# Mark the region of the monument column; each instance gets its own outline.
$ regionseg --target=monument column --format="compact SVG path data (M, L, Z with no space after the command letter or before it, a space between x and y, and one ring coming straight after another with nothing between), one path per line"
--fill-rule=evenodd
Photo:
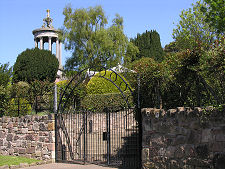
M40 48L42 51L43 47L43 37L40 37Z
M51 37L49 35L48 39L49 47L49 51L52 51L52 46Z
M39 47L38 46L38 42L37 39L33 40L35 41L35 48Z
M62 62L61 58L62 50L61 52L62 48L62 44L60 40L59 43L59 63L60 69L62 64L61 62Z
M56 39L56 57L58 60L59 62L59 41L57 37Z

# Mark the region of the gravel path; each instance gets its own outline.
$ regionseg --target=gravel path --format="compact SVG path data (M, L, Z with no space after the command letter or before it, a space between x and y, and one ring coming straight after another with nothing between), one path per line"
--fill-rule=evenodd
M74 164L58 163L52 163L50 164L40 165L23 168L26 169L117 169L119 168L104 167L96 165L91 164L89 165L84 165Z

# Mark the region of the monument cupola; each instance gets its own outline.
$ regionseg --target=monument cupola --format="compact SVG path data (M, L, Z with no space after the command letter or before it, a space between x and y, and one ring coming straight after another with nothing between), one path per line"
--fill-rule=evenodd
M59 69L62 69L62 54L61 56L62 50L62 45L60 40L59 39L59 35L60 31L56 29L52 26L52 22L53 20L54 19L50 18L50 10L47 10L47 17L43 19L43 24L41 28L33 30L32 32L34 36L35 46L36 47L37 47L40 49L44 49L44 43L48 43L48 50L52 51L52 44L55 43L56 43L56 58L58 59L59 63ZM57 73L59 76L59 72L62 72L60 71Z

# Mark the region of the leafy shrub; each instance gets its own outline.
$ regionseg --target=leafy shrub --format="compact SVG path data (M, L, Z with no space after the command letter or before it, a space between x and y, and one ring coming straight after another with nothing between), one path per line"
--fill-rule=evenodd
M133 63L133 68L140 76L140 88L141 106L144 107L155 107L159 108L163 104L162 99L162 95L165 91L167 87L167 82L171 79L170 75L170 71L168 71L168 69L167 62L164 61L160 63L151 58L143 58Z
M47 80L51 82L55 81L58 68L59 64L57 59L54 54L53 54L49 51L45 50L41 50L37 48L33 49L28 49L20 54L18 56L15 65L14 63L13 74L13 78L14 82L23 81L31 82L35 80L39 80L42 81Z
M130 85L122 75L120 75L121 77L120 77L111 71L101 71L91 78L87 85L87 94L83 100L82 100L81 104L83 108L96 111L103 111L104 107L126 107L128 106L126 102L127 97L130 96L128 100L129 105L133 107L133 99L130 92L128 88L124 82L121 78L122 77L127 83L130 88ZM118 86L121 90L125 96L125 98L124 99L120 91L116 86ZM113 83L109 81L109 80L113 81Z
M9 64L8 63L6 64L0 64L0 117L4 115L7 111L9 103L10 93L9 89L10 85L11 78L12 72L12 68L9 68Z
M9 84L12 74L12 69L13 68L9 67L9 63L5 64L0 64L0 85L4 86L5 87Z
M93 77L91 78L87 85L87 93L90 94L101 94L116 93L120 93L119 89L115 86L117 86L124 92L129 91L128 87L126 87L126 85L120 77L111 71L102 71L98 73ZM130 85L122 75L119 75L128 83L129 87ZM109 80L112 80L114 83L114 84L111 82ZM108 78L106 79L104 78ZM104 77L101 77L102 76Z
M32 109L36 111L36 113L39 112L41 112L45 110L52 110L53 108L53 87L54 83L49 82L48 80L42 81L35 80L30 83L30 87L29 92L30 90L29 97L30 98L32 105Z
M80 108L81 100L85 97L86 93L86 88L84 84L83 83L79 84L75 83L74 81L70 84L69 85L69 80L62 80L64 81L57 82L57 94L59 103L61 98L60 108L63 108L64 110L70 108L71 105L76 109Z
M17 116L21 116L29 114L30 111L31 113L32 108L30 102L25 98L14 98L10 99L9 105L8 112L8 113L5 115L14 117Z
M8 109L6 115L11 116L19 116L28 114L28 112L32 110L32 103L29 96L30 96L30 87L28 83L20 81L21 82L15 83L11 86L10 87L10 96Z
M5 115L8 110L9 101L10 97L10 91L2 85L0 85L0 117L4 115Z
M81 107L88 110L94 111L103 112L104 108L107 107L113 107L115 111L117 108L118 110L124 107L127 107L127 103L121 94L122 93L111 93L109 94L102 94L88 95L85 97L84 98L81 103ZM132 107L134 106L133 102L133 98L130 94L129 92L126 92L124 93L126 98L128 97L128 100L129 105ZM127 96L131 96L129 97Z

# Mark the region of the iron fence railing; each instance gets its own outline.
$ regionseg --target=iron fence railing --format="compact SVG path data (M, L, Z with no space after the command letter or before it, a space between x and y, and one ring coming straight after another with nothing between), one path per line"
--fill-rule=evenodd
M36 97L27 96L19 97L15 96L10 98L9 101L8 115L13 116L18 116L30 114L37 114L37 113L46 111L49 112L53 112L53 107L54 99L53 94L51 91L50 93L42 95L34 96Z

